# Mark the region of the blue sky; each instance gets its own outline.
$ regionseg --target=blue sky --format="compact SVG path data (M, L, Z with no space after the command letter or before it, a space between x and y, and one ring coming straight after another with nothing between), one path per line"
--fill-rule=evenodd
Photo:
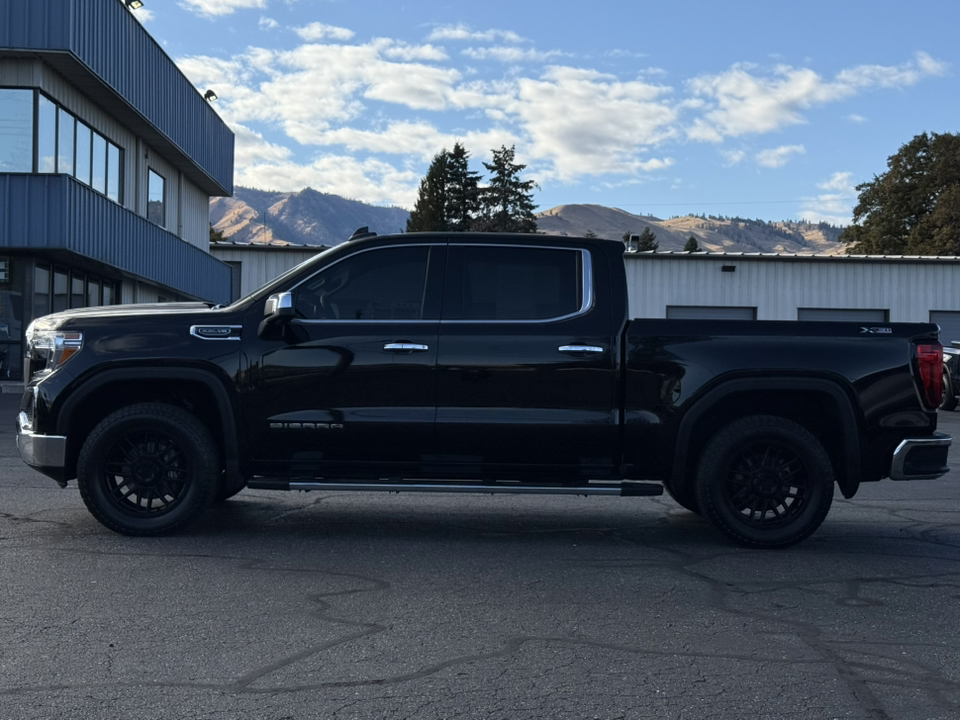
M135 14L200 91L212 88L219 96L215 108L236 133L236 184L290 192L306 187L372 203L412 208L420 178L437 152L462 141L479 172L493 147L516 145L517 160L528 165L524 176L537 181L539 211L570 203L595 203L665 218L694 212L774 220L805 218L847 224L856 201L855 185L885 171L887 158L919 132L960 132L960 44L956 40L960 6L955 0L843 0L694 2L487 0L478 3L413 0L148 0Z

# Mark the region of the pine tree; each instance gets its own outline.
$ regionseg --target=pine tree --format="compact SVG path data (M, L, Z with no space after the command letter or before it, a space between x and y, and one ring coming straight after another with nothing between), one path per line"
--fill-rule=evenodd
M656 236L648 225L640 235L637 250L639 252L644 252L651 251L655 252L659 249L659 244L656 240Z
M537 207L532 198L532 188L537 187L535 182L519 180L519 174L527 165L514 163L515 155L515 145L508 149L503 145L500 150L492 150L493 158L491 163L483 163L492 176L488 185L480 190L480 214L474 224L474 229L484 232L508 232L535 233L538 229L533 211Z
M416 204L408 219L406 228L407 232L428 231L444 231L448 229L445 212L447 199L445 187L446 177L449 155L445 149L435 156L426 175L421 181L418 197Z
M689 253L698 252L702 251L695 236L691 235L684 246L683 251Z
M445 205L444 212L447 229L456 232L465 232L470 230L480 207L479 174L469 170L468 160L470 156L462 144L457 142L447 157L445 180Z

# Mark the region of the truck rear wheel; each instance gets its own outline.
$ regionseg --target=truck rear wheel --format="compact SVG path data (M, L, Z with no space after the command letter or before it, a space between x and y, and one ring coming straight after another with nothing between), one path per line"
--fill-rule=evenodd
M218 452L209 432L197 418L181 408L159 403L142 403L123 408L109 415L95 427L82 447L78 461L78 486L84 503L97 520L110 529L122 534L139 536L163 534L180 530L196 520L212 503L218 488Z
M821 443L803 426L779 416L753 416L734 421L721 430L707 444L700 459L696 484L698 503L703 514L722 532L740 544L756 547L785 547L801 541L810 535L821 525L829 511L834 492L834 477L831 462Z

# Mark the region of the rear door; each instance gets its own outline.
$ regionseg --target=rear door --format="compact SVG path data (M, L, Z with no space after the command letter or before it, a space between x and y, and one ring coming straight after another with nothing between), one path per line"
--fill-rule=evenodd
M542 476L556 474L601 478L611 471L615 457L617 418L615 408L616 356L609 305L601 307L594 285L594 262L589 248L456 243L448 245L438 360L437 452L440 460L464 471L491 475Z

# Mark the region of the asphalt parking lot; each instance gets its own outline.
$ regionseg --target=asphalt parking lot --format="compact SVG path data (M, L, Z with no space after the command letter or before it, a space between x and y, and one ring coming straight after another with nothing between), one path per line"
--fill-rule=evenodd
M182 536L141 539L123 538L103 528L87 513L74 486L66 490L22 465L13 446L12 422L18 397L0 394L0 513L0 720L115 718L428 719L824 718L954 720L960 716L960 450L953 452L953 473L936 482L868 484L852 502L838 498L822 529L804 544L784 551L750 551L727 544L705 522L664 498L638 498L240 493ZM960 413L944 413L940 427L960 439Z

